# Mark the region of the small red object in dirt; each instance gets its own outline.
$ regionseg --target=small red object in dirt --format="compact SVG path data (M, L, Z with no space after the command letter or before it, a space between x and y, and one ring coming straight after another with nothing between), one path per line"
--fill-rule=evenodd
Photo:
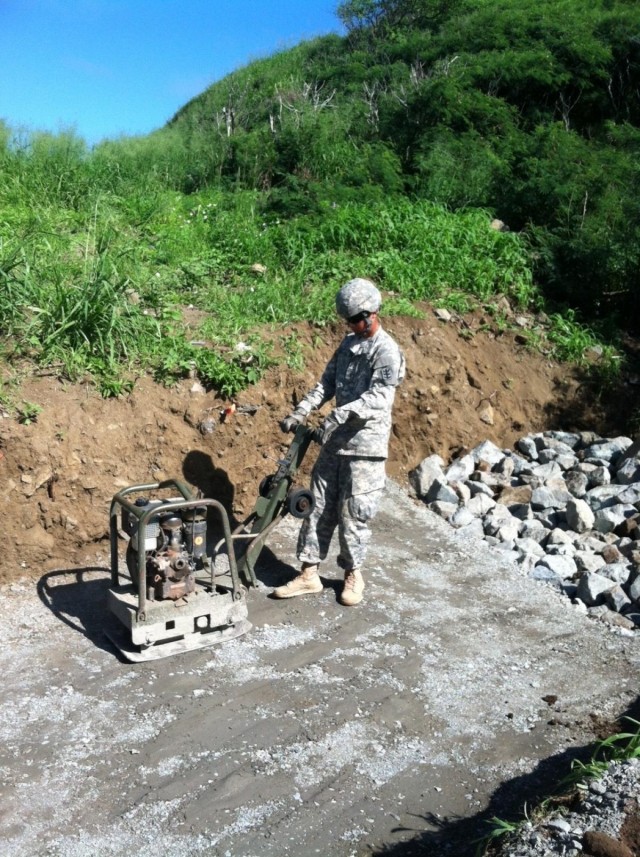
M235 413L236 409L235 403L223 409L222 414L223 421L227 420Z

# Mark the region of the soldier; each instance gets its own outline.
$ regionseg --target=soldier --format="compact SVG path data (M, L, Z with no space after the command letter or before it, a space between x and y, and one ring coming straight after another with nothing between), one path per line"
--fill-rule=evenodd
M385 469L391 425L391 413L397 385L403 380L405 371L404 356L394 339L383 330L378 315L381 303L381 294L370 280L358 278L347 282L336 295L336 309L350 329L326 367L319 382L280 424L283 432L293 432L313 409L318 409L335 397L335 407L316 431L315 439L323 446L313 470L311 487L316 501L312 514L303 521L298 538L297 556L301 563L300 574L288 583L275 589L273 595L279 599L323 591L323 587L319 574L319 563L326 558L334 531L338 527L339 543L338 565L345 571L344 586L339 599L343 605L354 606L363 599L364 583L361 570L370 540L370 522L376 513L385 483Z

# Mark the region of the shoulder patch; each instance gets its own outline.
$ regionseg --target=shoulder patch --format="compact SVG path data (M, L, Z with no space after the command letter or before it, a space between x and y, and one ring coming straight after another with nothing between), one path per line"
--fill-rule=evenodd
M398 377L397 367L386 365L384 366L378 367L374 374L374 379L378 379L386 384L393 384L397 383Z

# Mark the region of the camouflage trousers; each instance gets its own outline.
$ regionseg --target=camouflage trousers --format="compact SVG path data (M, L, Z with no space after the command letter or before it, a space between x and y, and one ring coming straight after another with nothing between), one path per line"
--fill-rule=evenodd
M371 534L369 523L376 514L385 485L385 459L361 458L334 454L323 448L313 469L311 484L316 503L312 514L303 521L298 538L297 556L302 563L317 564L326 558L334 532L338 529L339 547L338 566L344 569L351 569L362 565L370 542Z

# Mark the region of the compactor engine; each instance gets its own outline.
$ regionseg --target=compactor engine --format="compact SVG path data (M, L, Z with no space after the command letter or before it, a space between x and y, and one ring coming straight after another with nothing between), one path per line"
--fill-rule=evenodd
M144 539L144 544L140 544L139 519L124 508L122 512L122 528L130 538L127 554L127 567L132 580L137 584L139 554L142 549L145 556L145 582L148 601L170 599L175 601L196 590L196 573L203 570L203 561L206 556L206 543L207 531L206 508L185 509L164 513L162 501L153 501L141 496L133 505L142 511L158 508L158 513L150 518L147 524Z

